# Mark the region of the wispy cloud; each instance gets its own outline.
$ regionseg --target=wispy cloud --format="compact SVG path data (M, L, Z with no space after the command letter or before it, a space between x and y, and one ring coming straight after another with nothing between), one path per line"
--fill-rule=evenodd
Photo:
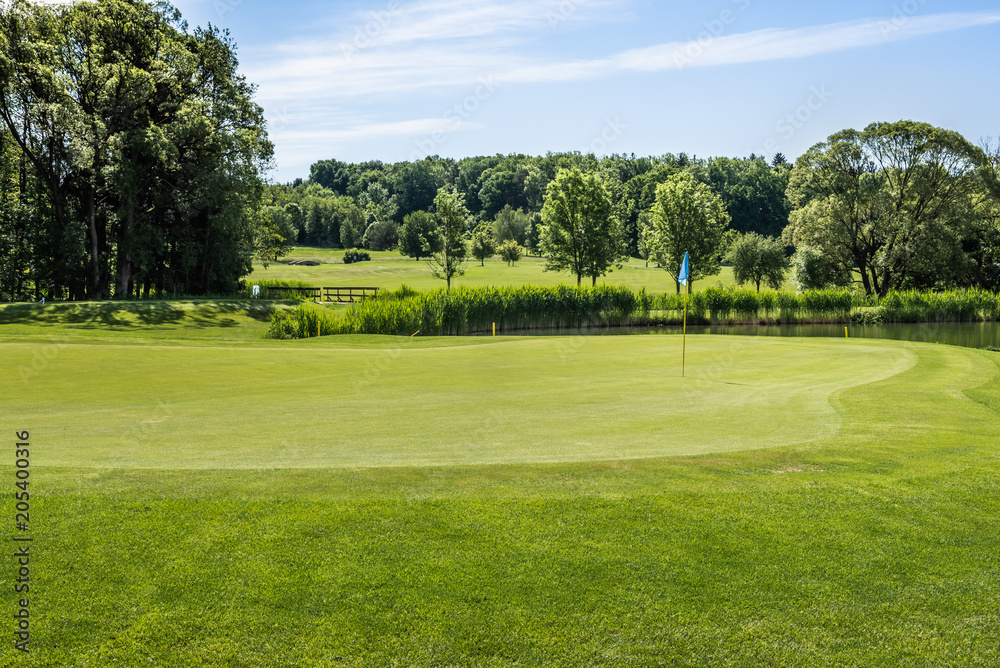
M513 0L430 0L414 3L389 2L383 10L350 16L351 28L325 36L279 44L242 55L249 78L259 84L259 98L266 108L287 108L291 119L274 137L284 153L318 149L329 154L329 145L391 137L413 137L437 131L454 131L440 118L398 119L406 100L423 100L440 92L462 98L486 78L498 86L607 79L626 72L664 72L795 59L876 46L1000 22L1000 12L939 14L853 21L791 29L767 29L688 41L667 42L591 58L554 59L545 45L555 30L572 29L567 23L617 19L626 14L630 0ZM372 117L372 105L380 102L393 111Z
M544 17L536 5L515 5L504 21L493 26L489 20L502 6L484 0L466 8L465 3L445 2L423 5L420 13L410 14L408 23L401 20L374 46L359 53L348 63L328 45L302 43L277 62L251 71L252 78L260 83L263 98L285 98L328 89L340 98L378 94L406 93L421 89L471 85L488 74L500 82L553 82L597 79L628 71L660 72L695 67L712 67L807 57L876 45L1000 22L1000 13L959 13L911 17L899 24L881 20L840 23L787 30L767 29L693 42L672 42L622 52L601 58L557 62L534 59L519 50L484 41L471 46L464 38L489 34L498 35ZM443 13L436 18L422 16L436 6ZM699 58L692 60L689 54L696 49Z
M691 67L706 67L750 63L774 60L803 58L828 53L883 44L936 33L940 33L1000 22L1000 13L955 13L906 18L902 21L876 20L849 22L787 30L767 29L711 39L697 43L697 50L692 43L669 43L625 52L605 61L613 70L659 71ZM696 50L698 59L691 59L690 54Z

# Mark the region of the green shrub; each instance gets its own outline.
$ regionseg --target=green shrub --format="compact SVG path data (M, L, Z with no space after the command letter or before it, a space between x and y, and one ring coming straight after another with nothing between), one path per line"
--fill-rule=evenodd
M348 264L365 261L370 261L372 256L366 251L357 249L356 247L345 251L342 262Z

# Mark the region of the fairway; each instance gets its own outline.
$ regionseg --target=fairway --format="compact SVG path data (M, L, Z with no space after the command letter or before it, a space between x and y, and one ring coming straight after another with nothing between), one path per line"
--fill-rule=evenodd
M801 443L832 434L841 424L830 398L843 389L895 375L915 364L915 353L894 344L813 339L761 340L721 337L691 339L687 378L680 378L681 338L670 336L501 338L408 340L379 337L343 337L283 345L228 347L66 345L42 372L0 398L4 406L26 421L44 425L37 435L51 444L39 458L41 465L143 468L290 468L556 462L702 454ZM34 346L27 344L5 345L2 371L11 378L31 365Z
M679 336L397 338L366 336L284 341L248 340L243 328L263 325L239 309L183 306L163 323L140 310L99 332L65 323L65 317L46 308L0 338L0 404L6 431L31 430L32 654L26 658L0 645L0 666L170 665L381 666L931 665L995 666L998 662L1000 513L996 471L1000 455L1000 354L938 345L869 340L689 336L686 378L680 378ZM13 565L7 563L0 606L14 610ZM180 339L176 323L194 319L205 327ZM11 482L16 468L9 457L0 472Z
M444 281L431 275L427 259L419 261L400 255L398 251L370 252L372 261L342 265L343 250L324 248L296 247L288 255L266 268L255 263L253 272L245 281L302 281L314 286L362 286L396 289L403 284L422 291L444 287ZM483 266L479 261L470 260L463 275L452 280L455 286L482 286L523 285L552 286L560 284L576 284L575 276L565 272L544 271L544 261L541 257L526 257L510 266L498 259L488 259ZM621 285L636 290L644 288L653 293L674 292L675 283L664 269L632 257L621 269L615 269L597 280L597 285ZM734 285L732 267L722 267L720 274L692 282L692 291L699 291L709 287ZM319 266L292 265L288 263L301 260L319 261ZM783 291L794 292L794 288L786 280L782 287ZM584 285L591 285L590 278L584 278Z

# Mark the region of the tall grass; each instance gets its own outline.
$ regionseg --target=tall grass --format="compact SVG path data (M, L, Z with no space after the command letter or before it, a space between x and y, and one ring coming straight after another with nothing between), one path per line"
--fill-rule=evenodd
M636 292L624 287L562 287L468 287L419 293L405 286L353 305L340 315L324 307L308 304L275 313L269 336L276 338L299 338L327 334L458 335L491 331L494 323L499 333L525 329L552 329L603 326L635 326L680 323L685 295ZM688 297L688 322L692 324L747 324L924 322L1000 320L1000 296L985 290L968 289L937 293L893 292L882 298L862 295L848 290L810 291L798 294L780 292L709 288Z
M498 332L529 328L556 328L598 326L618 326L632 323L633 317L642 310L637 294L624 287L601 286L594 288L559 286L552 288L526 286L512 287L499 287L458 288L451 291L439 290L398 298L393 295L356 304L347 310L341 323L341 330L350 333L378 333L411 334L417 331L432 335L455 335L490 331L495 323Z
M897 292L890 293L873 305L883 322L970 322L1000 320L1000 297L995 293L979 289L971 288L932 293L915 291Z

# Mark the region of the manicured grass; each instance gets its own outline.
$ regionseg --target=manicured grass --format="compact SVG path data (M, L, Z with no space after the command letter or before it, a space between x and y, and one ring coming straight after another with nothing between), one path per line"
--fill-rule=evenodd
M299 280L318 286L366 286L395 289L404 283L420 291L443 287L444 282L431 276L426 260L418 261L402 256L396 251L371 253L372 261L345 265L341 263L343 250L303 247L297 247L289 255L265 269L258 265L248 280ZM544 261L537 257L526 257L512 266L495 259L486 261L485 266L474 260L469 262L465 275L453 280L454 285L482 286L487 285L542 285L575 284L575 277L565 272L543 272ZM675 287L666 271L651 264L648 268L642 260L633 259L629 263L598 280L598 284L624 285L637 290L644 287L649 291L658 293L672 291ZM728 286L734 283L731 267L723 267L720 275L694 282L692 289L696 291L716 285ZM312 260L322 263L318 266L288 265L293 260ZM795 291L786 281L784 291Z
M739 361L715 373L715 361L731 357L728 338L705 337L690 346L691 377L681 381L679 337L478 338L479 345L451 346L448 339L425 339L419 348L408 349L407 342L387 341L382 351L354 347L339 336L297 347L175 347L67 345L40 372L27 375L27 392L5 398L4 405L21 418L65 439L53 441L39 458L39 465L144 468L291 468L545 462L665 456L777 446L816 438L834 432L840 419L827 400L832 392L895 374L914 363L913 353L879 342L855 344L814 339L739 341ZM14 370L31 368L33 344L8 344L3 357Z
M678 378L678 341L670 337L557 337L549 339L392 339L372 336L281 342L223 339L185 342L115 340L112 331L96 345L80 340L59 346L31 376L19 377L48 339L0 341L0 403L5 431L32 431L32 655L17 657L10 641L0 646L0 664L41 666L169 665L384 666L628 665L996 665L1000 657L998 483L1000 386L997 353L897 342L704 337L689 341L688 379ZM11 559L0 570L3 610L14 611ZM13 455L0 468L8 487L4 511L13 519Z
M261 338L269 326L274 309L286 307L292 303L266 301L256 302L245 300L199 300L177 301L148 300L144 301L76 302L41 304L30 303L0 304L0 341L22 340L35 343L43 340L47 343L90 340L128 342L132 339L147 341L182 339L193 342L200 339L215 340L256 340Z

